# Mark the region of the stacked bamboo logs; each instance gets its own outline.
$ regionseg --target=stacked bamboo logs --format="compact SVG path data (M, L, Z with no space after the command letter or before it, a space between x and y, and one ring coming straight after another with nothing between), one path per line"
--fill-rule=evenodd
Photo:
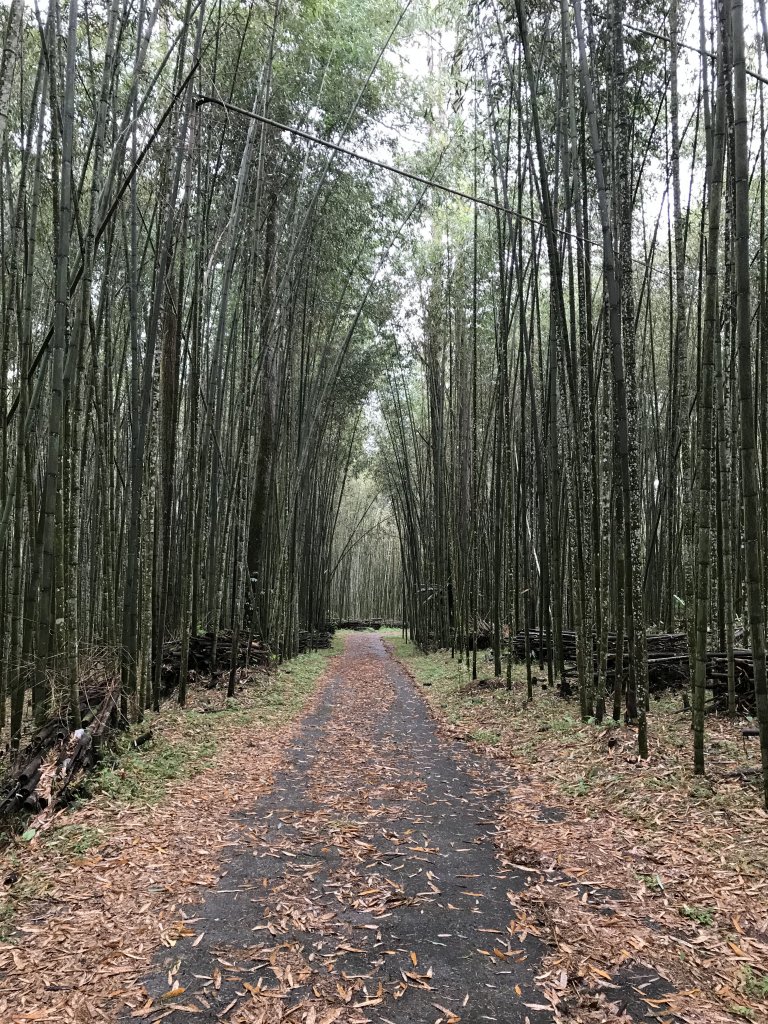
M60 715L42 727L35 733L6 776L0 795L0 818L22 811L35 814L50 808L62 807L68 800L72 788L87 770L99 761L101 745L119 698L120 679L116 677L103 681L99 688L93 686L81 692L81 705L82 727L71 732L66 722L66 714Z
M687 638L684 633L648 634L647 639L648 682L650 693L687 686L689 678L689 659ZM734 653L736 696L738 709L753 712L755 707L752 652L748 649L735 649ZM728 658L725 652L708 652L706 677L713 694L708 704L714 709L723 710L727 705ZM532 658L547 657L548 635L537 629L528 629L528 648ZM609 634L606 664L607 685L612 688L616 671L616 634ZM576 661L576 632L563 630L563 654L566 661ZM521 660L525 659L526 641L525 631L520 631L512 639L512 655ZM623 666L626 671L629 657L625 642ZM570 668L565 671L567 676L573 675L575 670Z
M687 658L687 638L685 633L674 633L672 634L648 634L647 639L647 647L649 658L670 655L676 656L683 655ZM547 634L537 629L529 629L528 633L530 650L532 655L546 654L548 639ZM577 647L577 635L574 631L564 630L562 634L562 646L564 659L572 661L576 659ZM519 658L525 658L525 631L519 631L513 639L513 654ZM616 633L608 633L609 658L616 647Z
M88 770L98 763L102 744L110 728L119 702L120 682L118 677L85 680L80 689L80 718L84 728L72 730L70 724L74 717L67 706L58 709L51 719L34 733L24 750L14 758L0 787L0 818L20 812L35 813L65 805L73 787ZM232 634L223 630L215 638L213 633L190 636L188 664L189 672L214 679L231 668ZM261 641L242 636L238 642L237 667L265 668L269 665L270 651ZM164 644L162 676L166 693L172 692L178 684L181 661L181 639ZM314 646L330 646L330 634L322 634L329 639Z
M330 648L333 640L333 632L329 629L318 631L311 631L301 630L298 634L298 652L303 653L314 650Z
M751 649L734 649L735 686L737 707L740 711L745 711L751 714L755 714L754 667L753 658ZM715 710L726 710L728 701L728 658L726 652L709 652L707 659L707 679L712 685L712 696L708 705Z
M191 636L189 642L188 665L189 671L202 675L214 677L231 669L232 632L222 631L217 634L211 632ZM261 641L241 634L238 643L237 667L265 668L269 665L270 651ZM178 685L183 642L179 639L165 643L163 650L163 679L167 693Z
M368 619L364 620L351 619L347 620L340 620L337 624L337 628L342 629L358 631L369 629L379 630L383 623L381 619Z

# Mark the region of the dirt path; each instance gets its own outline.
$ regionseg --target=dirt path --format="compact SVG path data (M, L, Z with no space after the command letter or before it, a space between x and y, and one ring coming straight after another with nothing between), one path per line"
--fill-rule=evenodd
M284 1020L317 1024L375 1021L402 1023L547 1020L533 983L545 946L514 919L507 892L525 887L529 876L497 861L493 836L495 803L505 787L498 765L440 737L421 697L375 634L350 635L317 710L308 717L271 791L238 816L244 827L222 868L220 882L192 912L188 935L158 960L158 972L146 982L149 1001L131 1017L180 1020L193 1013L195 1021L270 1022Z

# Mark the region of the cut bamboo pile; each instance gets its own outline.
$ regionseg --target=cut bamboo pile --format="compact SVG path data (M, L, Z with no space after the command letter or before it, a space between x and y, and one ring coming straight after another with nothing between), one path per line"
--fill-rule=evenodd
M650 693L688 686L690 672L687 636L683 633L649 634L647 638L648 681ZM753 713L755 705L752 651L744 648L734 650L736 700L738 709ZM727 706L728 661L726 652L708 652L706 674L708 687L713 693L707 704L714 710L724 710ZM548 637L538 629L530 629L528 635L531 658L546 657ZM606 664L607 684L611 689L615 679L617 660L615 634L609 634ZM563 631L563 653L565 661L576 662L576 632ZM525 659L525 634L522 630L514 636L512 649L515 657L521 660ZM629 653L625 639L622 670L628 671ZM567 677L575 674L575 668L566 670Z
M116 676L81 692L82 728L71 731L67 723L68 713L61 714L36 732L25 749L18 755L7 773L0 792L0 819L21 811L35 814L66 805L73 787L87 771L98 762L102 743L119 698L120 680Z
M333 630L326 629L321 631L309 631L301 630L298 634L298 652L303 653L314 650L330 648L333 640Z
M189 641L188 670L201 675L214 676L223 672L230 672L231 666L232 632L223 630L216 635L211 632L191 636ZM238 644L236 667L268 667L270 659L270 650L260 641L241 634ZM166 643L163 648L163 681L166 691L170 692L178 685L181 666L182 640L178 639Z
M67 802L73 789L88 770L99 762L101 748L112 728L119 700L120 682L118 677L94 676L82 682L80 690L80 717L83 729L73 730L70 725L74 719L67 704L60 707L50 719L33 734L23 751L14 757L0 786L0 819L19 812L35 814L62 806ZM231 668L232 632L224 631L215 636L211 633L190 636L187 671L214 679ZM178 686L181 663L181 639L165 643L163 650L162 679L166 695ZM239 637L236 666L267 667L270 660L270 650L259 640L249 640L247 635Z
M754 667L751 649L734 649L735 685L737 708L742 711L754 714L756 707L754 685ZM726 710L728 701L728 660L726 652L709 652L707 664L707 678L712 684L712 695L710 706L716 710Z
M649 658L683 654L687 657L687 636L683 633L674 633L670 634L647 634L647 649ZM528 629L529 644L532 655L546 654L547 644L547 634L537 629ZM575 661L577 653L577 635L575 631L564 630L562 634L563 653L565 660ZM513 654L519 658L525 658L525 632L520 630L513 639ZM617 639L615 633L608 633L609 659L615 652ZM626 653L627 647L626 638L624 644Z

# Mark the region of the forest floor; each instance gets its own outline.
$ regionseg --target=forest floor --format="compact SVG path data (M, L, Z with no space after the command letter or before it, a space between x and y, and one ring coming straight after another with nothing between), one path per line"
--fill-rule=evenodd
M524 891L522 904L548 948L540 981L556 1009L555 1019L584 1019L591 993L601 989L611 1001L623 1003L626 972L648 966L667 983L667 992L643 992L647 1018L702 1023L739 1020L768 1021L768 820L758 786L759 752L756 741L742 739L743 721L733 723L710 715L706 723L707 776L693 776L690 723L679 694L652 701L650 716L651 750L648 762L636 758L636 732L626 726L582 724L578 704L537 688L532 705L526 702L525 666L514 665L511 693L484 661L478 682L445 653L424 655L392 633L388 644L415 679L447 733L496 758L501 773L513 775L498 838L503 857L536 870L536 881Z
M155 746L131 750L98 777L99 795L43 826L31 840L15 840L1 857L8 911L0 954L0 1021L183 1021L277 1024L449 1024L632 1021L768 1020L766 819L754 789L727 772L756 763L752 750L741 751L734 726L710 722L711 775L706 782L690 777L685 716L654 715L654 750L648 765L636 763L630 731L582 726L558 699L542 695L533 708L493 684L473 685L447 656L422 656L393 636L360 633L336 638L341 653L302 657L275 676L254 675L232 705L202 691L193 710L165 712L154 724Z
M157 949L172 950L191 927L184 918L205 891L217 883L229 843L237 841L238 830L231 816L241 805L250 808L269 787L298 726L298 716L318 698L318 684L333 652L322 651L304 656L275 672L254 671L239 683L237 697L229 702L221 690L191 689L184 711L171 701L135 729L137 734L152 726L153 741L136 749L130 733L90 781L91 796L24 833L0 838L0 1024L25 1021L86 1022L119 1020L121 1007L137 1002Z

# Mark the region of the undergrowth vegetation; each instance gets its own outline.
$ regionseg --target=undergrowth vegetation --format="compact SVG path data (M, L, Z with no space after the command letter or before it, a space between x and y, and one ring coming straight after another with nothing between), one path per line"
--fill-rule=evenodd
M32 899L41 899L51 886L35 865L41 854L52 867L71 864L95 854L110 841L120 824L122 809L162 806L173 799L173 786L216 769L219 760L255 731L272 734L296 718L308 703L329 662L339 646L337 641L331 648L303 655L271 672L253 671L241 679L235 699L227 699L222 689L193 689L186 710L171 701L118 739L71 806L48 820L31 819L20 836L9 831L0 850L0 865L6 896L0 903L0 941L11 939L18 911ZM151 731L151 738L137 747L136 739ZM249 744L243 741L239 754L248 758ZM35 849L32 862L26 857Z
M333 652L332 648L308 653L270 673L259 671L252 673L240 683L236 697L228 700L220 691L199 690L192 695L189 705L184 710L170 703L157 714L148 714L143 722L123 735L87 786L91 793L102 793L116 800L155 803L164 797L169 782L198 775L215 756L222 739L231 736L233 728L256 724L275 729L301 712ZM146 745L136 746L136 738L151 729L153 736Z

